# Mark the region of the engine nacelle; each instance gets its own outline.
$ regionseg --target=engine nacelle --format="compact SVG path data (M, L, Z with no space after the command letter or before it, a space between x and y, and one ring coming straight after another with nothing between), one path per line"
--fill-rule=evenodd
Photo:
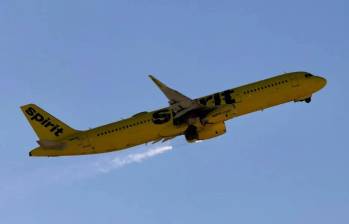
M222 135L226 133L226 128L224 122L220 122L222 123L210 124L208 124L203 127L205 128L199 129L194 126L189 126L185 133L186 140L191 143L200 140L205 140L209 139Z
M203 124L209 124L220 123L232 118L234 115L236 111L235 110L235 106L233 105L222 105L224 106L220 106L209 113L203 118L201 120Z

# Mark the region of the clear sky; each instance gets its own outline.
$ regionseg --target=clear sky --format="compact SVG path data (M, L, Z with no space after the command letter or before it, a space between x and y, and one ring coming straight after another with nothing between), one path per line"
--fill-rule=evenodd
M349 58L348 1L331 0L251 1L88 1L24 1L2 0L0 4L0 100L1 104L0 121L0 223L50 223L54 224L69 223L239 223L244 224L349 223L349 187L348 106ZM311 104L291 103L235 119L227 123L228 134L200 144L186 145L182 137L168 144L174 148L156 156L149 156L149 150L163 149L163 145L141 146L120 153L68 158L28 158L28 151L35 147L37 138L19 109L22 104L35 103L77 129L86 129L127 117L137 112L165 107L168 101L148 78L147 74L153 74L164 82L191 97L196 97L286 72L303 70L327 77L327 87L314 96Z

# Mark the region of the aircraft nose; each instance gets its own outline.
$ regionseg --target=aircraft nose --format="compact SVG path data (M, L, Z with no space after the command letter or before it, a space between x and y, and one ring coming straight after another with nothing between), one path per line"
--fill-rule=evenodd
M321 89L326 86L327 82L328 81L324 78L319 76L317 77L315 78L317 78L317 82L319 89Z

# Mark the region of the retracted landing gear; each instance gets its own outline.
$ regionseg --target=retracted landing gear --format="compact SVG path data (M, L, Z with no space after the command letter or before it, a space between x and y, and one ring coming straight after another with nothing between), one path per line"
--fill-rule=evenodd
M308 99L307 97L304 101L307 103L310 103L312 99L310 96Z
M303 102L310 103L312 99L312 98L310 95L309 97L299 98L294 100L294 102Z

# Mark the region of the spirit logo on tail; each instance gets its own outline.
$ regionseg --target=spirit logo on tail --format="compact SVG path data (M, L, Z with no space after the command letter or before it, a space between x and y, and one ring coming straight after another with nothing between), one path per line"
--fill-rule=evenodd
M64 129L57 124L52 123L50 117L45 118L43 115L38 112L36 112L34 108L30 107L25 111L31 118L31 120L35 121L39 123L46 128L50 129L51 127L50 132L54 132L55 136L59 136L64 133Z

